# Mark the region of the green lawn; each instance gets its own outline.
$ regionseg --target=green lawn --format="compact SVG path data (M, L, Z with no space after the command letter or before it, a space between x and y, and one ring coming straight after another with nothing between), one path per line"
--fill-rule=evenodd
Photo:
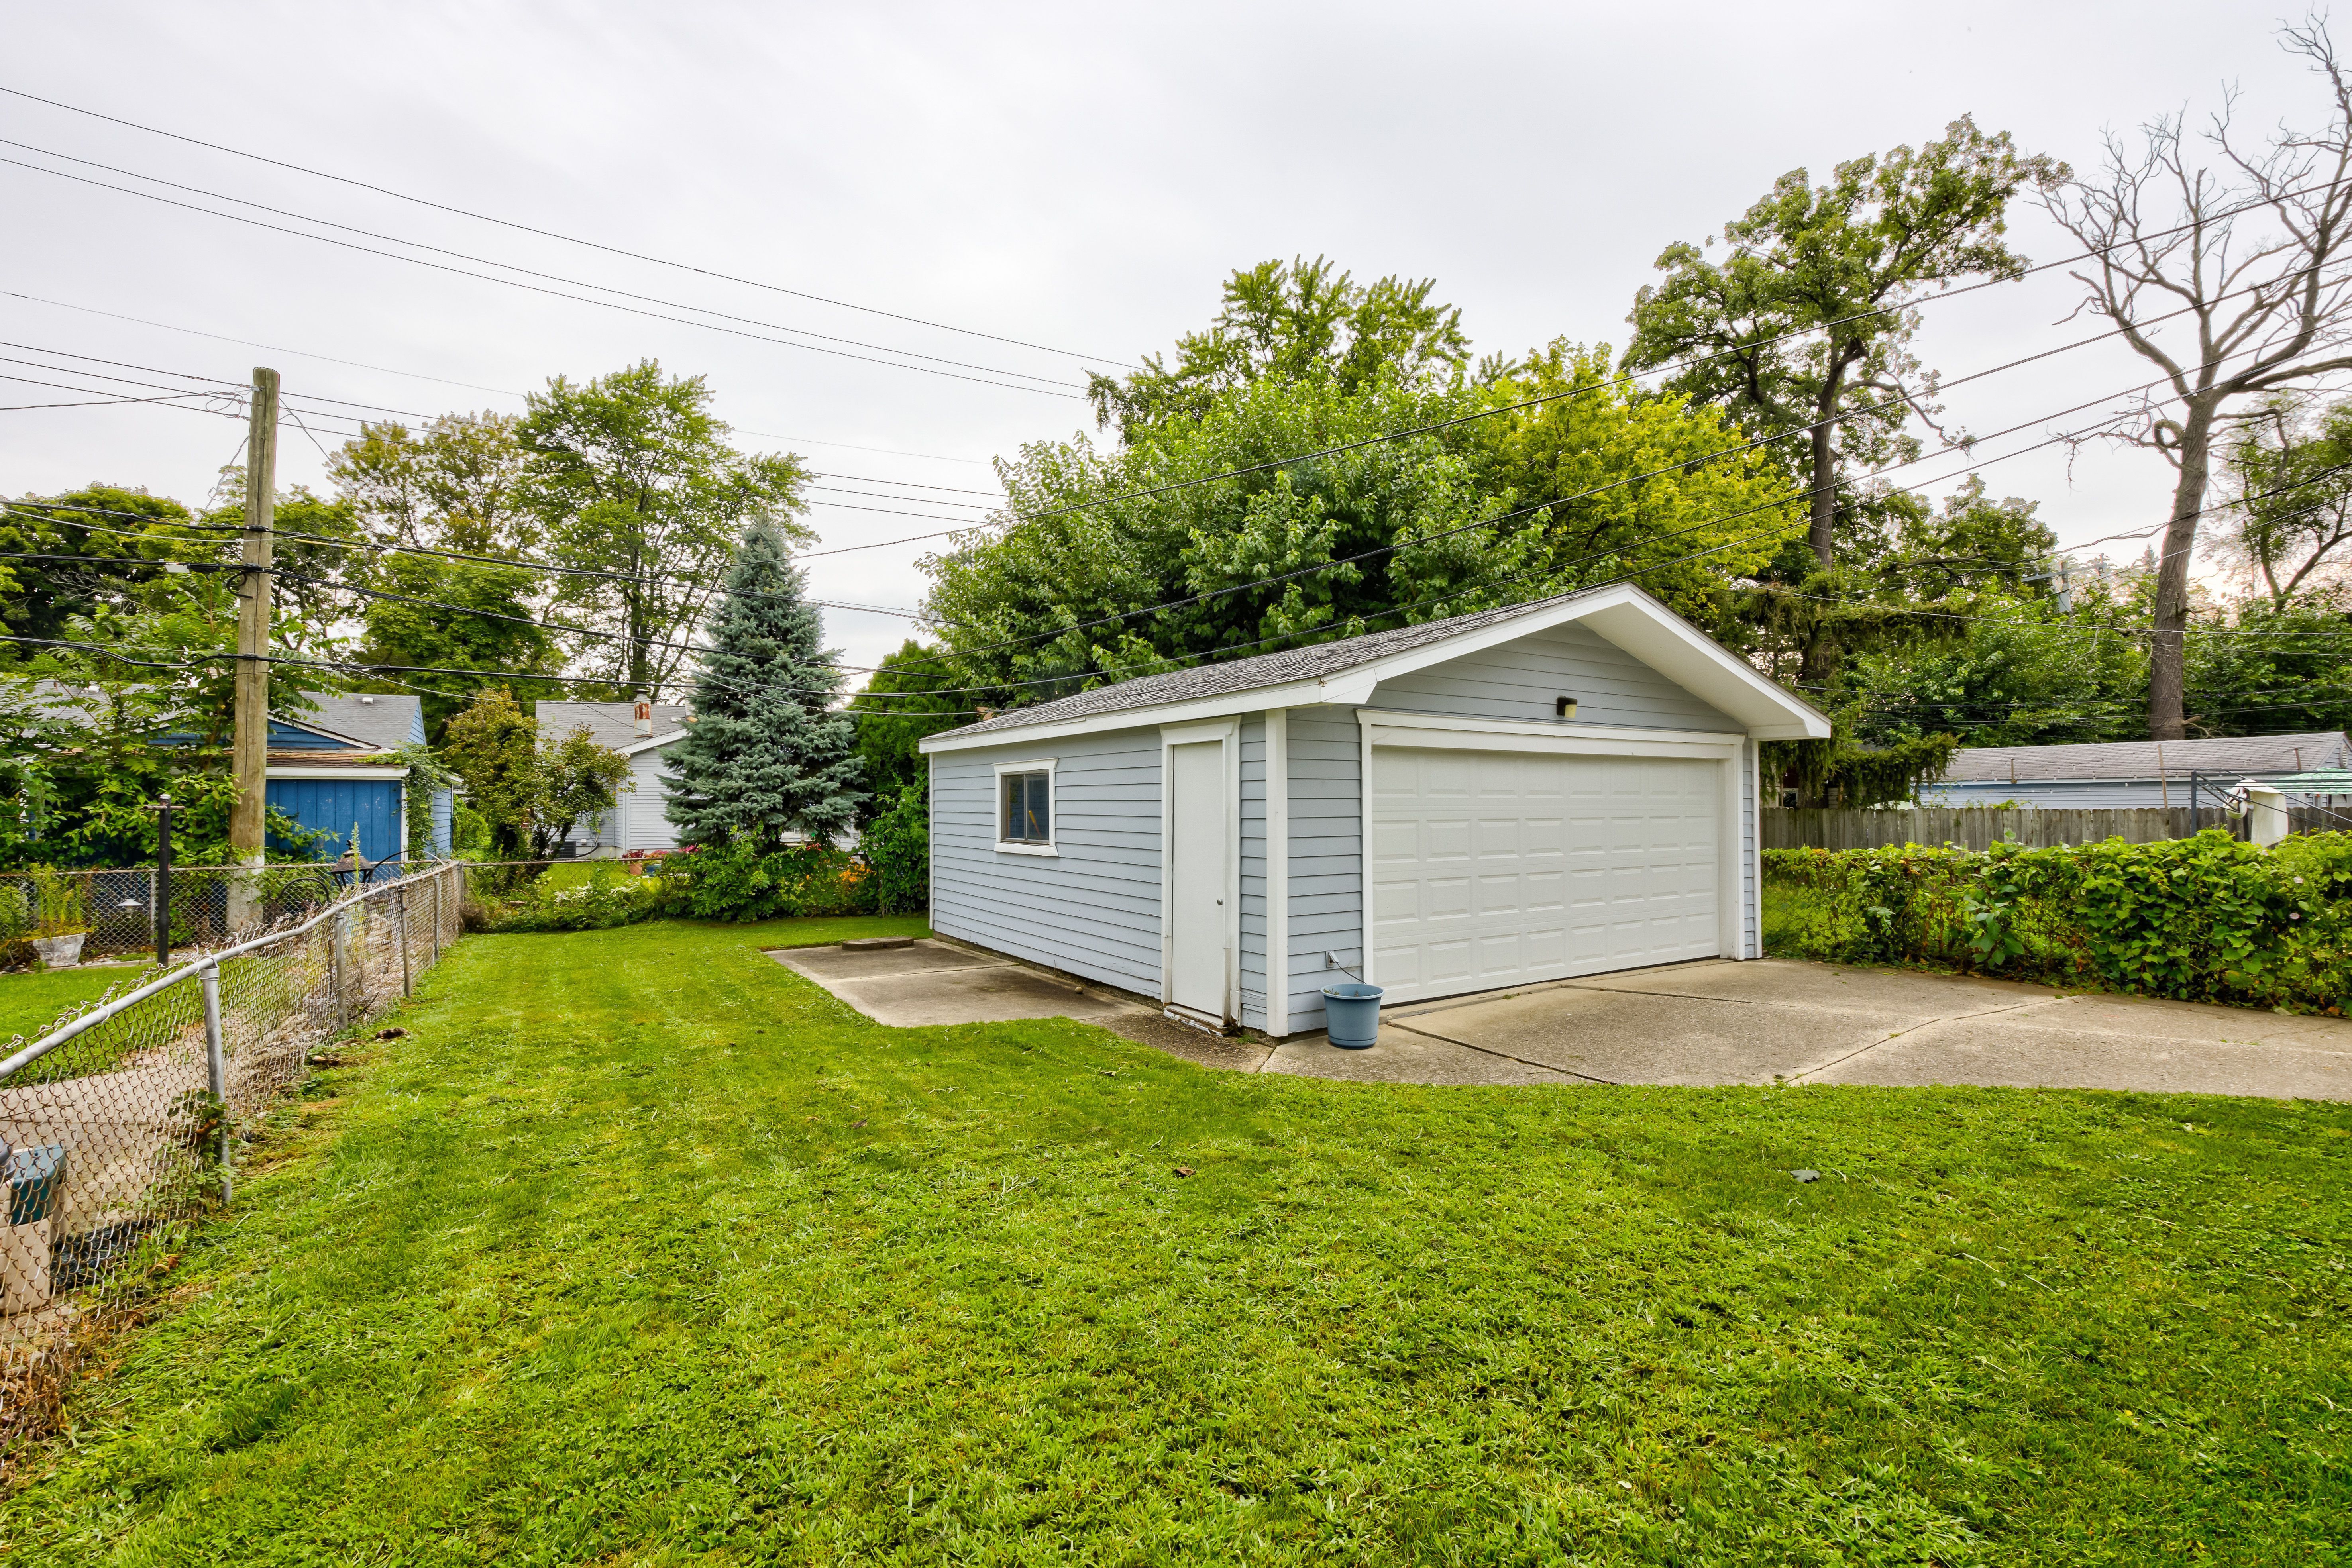
M111 985L121 994L156 976L151 961L135 966L104 965L0 974L0 1046L19 1033L29 1042L47 1032L61 1013L77 1004L100 999Z
M412 1034L331 1075L240 1176L239 1205L162 1285L170 1305L73 1397L68 1436L26 1456L0 1521L0 1553L22 1563L1011 1562L1897 1563L2342 1563L2352 1559L2352 1107L2089 1093L1857 1089L1432 1089L1213 1074L1066 1021L898 1031L874 1026L754 950L911 922L834 921L732 930L664 922L580 935L467 937L400 1020Z

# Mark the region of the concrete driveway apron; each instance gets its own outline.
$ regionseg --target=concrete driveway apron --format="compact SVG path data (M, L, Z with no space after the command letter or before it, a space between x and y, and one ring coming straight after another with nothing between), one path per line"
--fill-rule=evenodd
M1706 1085L1784 1083L1965 1084L2160 1090L2352 1100L2352 1022L2132 997L2063 994L2050 988L1983 979L1766 960L1739 963L1712 960L1402 1007L1383 1016L1381 1043L1368 1053L1338 1052L1318 1037L1285 1043L1265 1064L1265 1070L1356 1079L1469 1082L1575 1081Z

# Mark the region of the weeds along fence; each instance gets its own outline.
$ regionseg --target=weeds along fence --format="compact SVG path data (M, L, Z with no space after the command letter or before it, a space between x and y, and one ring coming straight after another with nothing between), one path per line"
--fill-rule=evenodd
M63 892L79 924L88 929L81 953L87 959L151 951L154 947L156 902L164 890L156 867L60 870L40 878L26 874L0 874L0 966L13 961L8 949L24 945L4 926L11 908L37 910L41 883L46 880ZM362 887L387 883L423 869L429 862L386 860L362 872L341 871L329 862L279 863L264 868L257 879L263 921L270 926L314 910ZM192 949L222 945L228 938L228 897L233 879L247 873L235 868L173 866L169 874L169 908L173 947Z
M355 889L315 912L292 914L262 935L199 955L126 994L86 1005L30 1043L17 1036L0 1060L0 1117L8 1224L0 1235L0 1450L47 1423L74 1366L96 1342L138 1317L147 1289L199 1221L231 1200L236 1151L279 1094L304 1078L317 1046L394 1004L460 935L465 868L450 863Z

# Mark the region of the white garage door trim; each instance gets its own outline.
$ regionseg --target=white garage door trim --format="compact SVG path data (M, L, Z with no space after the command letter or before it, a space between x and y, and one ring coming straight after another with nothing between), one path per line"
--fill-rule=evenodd
M1716 902L1720 955L1744 957L1744 886L1741 863L1740 788L1746 738L1734 734L1612 727L1564 722L1549 724L1360 709L1357 714L1361 740L1360 828L1363 868L1360 946L1366 980L1376 984L1372 861L1375 822L1373 749L1377 744L1416 749L1451 749L1528 753L1701 761L1715 763L1717 784ZM1570 965L1566 973L1601 973L1605 968ZM1424 993L1417 989L1398 1000L1419 1000ZM1456 994L1439 986L1425 994ZM1462 990L1490 988L1475 984Z

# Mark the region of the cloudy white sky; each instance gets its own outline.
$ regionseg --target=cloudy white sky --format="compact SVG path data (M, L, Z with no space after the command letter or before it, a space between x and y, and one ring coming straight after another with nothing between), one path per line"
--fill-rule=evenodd
M1945 7L1829 4L1061 6L36 4L0 0L0 85L488 215L865 307L1045 346L1022 347L604 254L3 96L0 157L217 208L225 196L661 300L662 316L719 311L797 330L1055 381L1158 347L1208 319L1227 271L1267 258L1326 254L1362 276L1433 277L1483 351L1519 351L1553 337L1622 343L1628 304L1665 242L1705 237L1783 174L1931 137L1963 111L2035 151L2089 164L2102 135L2168 110L2210 110L2234 81L2247 123L2317 117L2316 89L2275 47L2276 6L2220 0ZM1091 426L1070 397L918 373L526 292L0 163L0 335L2 354L65 366L68 353L241 383L257 363L280 369L289 395L427 415L467 406L512 410L552 373L591 375L646 357L708 376L745 445L801 452L832 479L812 515L828 546L897 540L971 512L899 497L985 502L993 456ZM101 479L198 500L240 444L237 422L174 407L121 405L0 412L0 493L44 492ZM2029 456L1986 471L1995 493L2031 496L2068 543L2160 518L2169 473L2153 456ZM2071 339L2074 286L2055 275L1929 308L1922 355L1949 378ZM1950 412L1977 432L2029 425L2018 446L2085 416L2051 417L2150 374L2111 344L1954 393ZM922 595L919 543L813 562L824 597L910 610ZM898 643L906 621L835 611L833 638L861 666ZM74 398L35 382L142 390L10 363L5 405ZM320 447L290 430L280 482L322 482ZM2043 219L2021 211L2014 238L2037 261L2071 248ZM347 421L313 424L326 447Z

